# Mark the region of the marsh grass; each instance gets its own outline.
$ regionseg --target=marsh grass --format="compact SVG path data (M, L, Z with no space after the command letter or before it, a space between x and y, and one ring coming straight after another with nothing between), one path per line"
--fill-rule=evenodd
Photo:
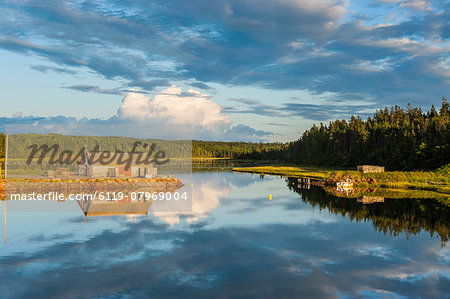
M298 177L316 179L325 179L331 176L335 171L329 168L325 168L304 166L300 167L296 166L285 166L281 165L279 166L269 166L247 167L233 168L233 171L238 172L243 172L263 174L280 175L290 177Z
M326 168L306 166L276 165L270 166L251 167L237 168L232 169L236 172L246 172L262 174L283 175L283 176L308 178L322 180L331 180L335 181L344 180L350 176L354 181L354 186L358 188L375 188L398 189L427 190L441 193L450 194L450 175L440 171L432 171L428 172L420 171L396 171L380 173L363 173L352 170L341 170Z

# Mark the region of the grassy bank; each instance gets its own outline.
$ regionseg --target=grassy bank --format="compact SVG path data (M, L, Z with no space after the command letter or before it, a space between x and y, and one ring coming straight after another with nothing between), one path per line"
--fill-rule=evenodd
M239 168L232 168L236 172L245 172L263 174L280 175L290 177L308 178L320 180L332 184L338 181L351 177L354 182L354 187L363 189L372 188L402 189L421 190L433 191L446 194L450 194L450 175L443 172L437 171L424 172L422 171L407 171L409 172L398 171L379 173L363 173L351 170L342 170L316 167L283 165Z
M249 167L245 167L233 168L233 172L241 172L262 174L275 175L280 175L288 177L293 177L317 179L324 180L331 176L337 170L333 170L328 168L313 167L305 166L300 167L296 166L276 165L272 166L265 166Z

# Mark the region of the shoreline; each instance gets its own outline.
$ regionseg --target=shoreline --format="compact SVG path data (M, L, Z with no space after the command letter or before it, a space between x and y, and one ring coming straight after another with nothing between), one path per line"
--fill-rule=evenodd
M253 173L263 175L274 175L286 177L303 178L315 180L314 184L324 187L336 186L336 182L342 181L349 177L352 179L354 188L359 189L383 189L428 191L437 193L446 197L450 197L450 176L448 175L433 171L391 171L379 173L364 173L354 170L342 170L326 168L306 166L278 165L272 165L270 166L246 167L239 167L231 169L233 172L242 173Z
M11 194L39 194L51 192L58 192L64 194L73 192L78 193L116 192L122 192L126 194L137 191L148 192L172 192L184 186L182 182L175 178L130 179L128 178L120 179L89 179L14 179L0 180L0 200L11 198Z

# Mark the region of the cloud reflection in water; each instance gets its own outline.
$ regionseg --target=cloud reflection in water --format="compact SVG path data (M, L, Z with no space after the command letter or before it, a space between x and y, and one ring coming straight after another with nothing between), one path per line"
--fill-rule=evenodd
M199 173L195 175L195 201L192 213L171 215L167 217L156 212L148 223L142 217L128 223L125 217L104 218L84 224L60 221L59 237L32 252L0 255L0 291L3 297L66 297L70 298L119 296L154 297L205 297L217 294L226 297L239 295L257 297L265 296L333 298L343 296L401 296L444 297L450 293L449 249L440 246L440 240L424 232L406 239L404 235L392 236L375 231L370 222L352 222L346 217L335 215L302 202L298 194L287 189L285 180L268 176L262 180L256 175L225 173ZM86 234L84 239L62 235L61 231L68 233L79 227L98 231L94 234ZM37 235L24 239L22 243L40 242ZM274 200L270 201L265 195L269 189ZM120 224L120 230L112 222ZM159 217L163 221L154 221Z

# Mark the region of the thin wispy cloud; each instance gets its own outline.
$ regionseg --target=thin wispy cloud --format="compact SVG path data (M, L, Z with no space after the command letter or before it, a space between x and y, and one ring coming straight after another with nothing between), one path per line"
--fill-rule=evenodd
M242 105L225 107L224 111L231 114L235 113L240 114L252 114L266 116L289 117L289 118L298 117L319 121L324 121L336 118L347 118L351 115L356 115L367 116L376 110L376 106L372 103L359 103L356 101L358 97L352 98L350 97L351 100L346 102L342 101L329 102L325 102L313 104L294 102L279 103L278 105L266 105L257 100L241 98L238 99L232 98L228 100ZM291 100L296 100L296 98L291 98Z
M290 125L279 123L274 123L270 122L272 123L266 123L267 125L272 126L289 127L290 127Z
M119 95L123 93L118 89L104 89L97 86L87 85L76 85L72 86L69 86L65 88L84 92L93 92L103 94Z
M73 75L77 72L66 68L61 68L52 66L38 65L33 65L29 67L37 71L44 73L50 72L50 71L58 73L64 73Z

